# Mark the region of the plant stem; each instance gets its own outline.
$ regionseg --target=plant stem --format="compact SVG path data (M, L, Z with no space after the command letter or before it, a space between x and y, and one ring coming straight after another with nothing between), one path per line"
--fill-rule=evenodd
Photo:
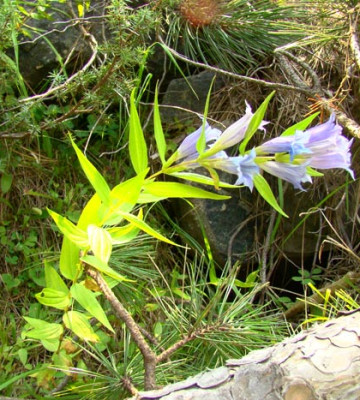
M130 333L132 338L138 347L143 356L145 373L144 380L144 386L145 390L150 390L155 389L156 381L155 371L157 360L156 355L152 350L146 341L138 325L130 314L121 303L98 271L87 267L86 272L89 276L95 280L105 297L109 302L118 317L124 322Z

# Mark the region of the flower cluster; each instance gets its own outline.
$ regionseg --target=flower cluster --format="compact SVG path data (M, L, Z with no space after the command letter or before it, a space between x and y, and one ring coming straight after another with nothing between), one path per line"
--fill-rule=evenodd
M244 138L253 115L250 107L247 103L245 115L222 132L206 123L200 128L186 137L179 147L173 160L179 165L187 169L194 169L200 167L224 171L238 176L235 185L245 185L252 190L254 185L253 181L255 176L263 171L289 182L296 188L304 190L301 184L312 181L311 177L313 169L320 169L341 168L347 170L354 179L354 174L350 167L351 163L351 156L350 149L352 141L342 136L342 127L335 122L335 115L331 116L327 122L303 131L297 131L291 135L278 137L270 140L238 156L228 156L224 150L241 142ZM197 143L202 133L205 137L206 147L203 153L199 154L197 147ZM257 129L265 130L266 121L262 121Z

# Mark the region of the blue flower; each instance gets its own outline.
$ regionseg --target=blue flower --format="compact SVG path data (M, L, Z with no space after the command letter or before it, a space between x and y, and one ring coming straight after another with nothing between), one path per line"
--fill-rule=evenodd
M334 113L326 123L316 126L304 132L309 136L306 146L311 152L309 159L310 160L309 165L314 168L321 169L341 168L347 170L354 180L354 174L351 168L351 154L350 150L353 140L348 140L346 137L342 136L342 127L335 123L335 117Z
M234 185L244 185L248 187L252 192L253 186L253 176L259 174L260 170L258 166L255 162L256 154L255 149L254 149L244 156L230 157L223 151L219 152L215 156L208 158L204 164L208 167L221 170L231 174L237 175L238 177Z
M256 148L257 154L261 155L266 154L289 153L290 157L290 161L306 161L308 166L318 169L322 169L341 168L347 170L354 179L354 174L350 167L351 163L351 156L350 149L352 141L342 136L342 127L335 123L335 115L333 114L328 121L305 131L297 131L293 136L281 136L268 141Z
M243 139L247 130L253 115L250 105L246 101L246 108L245 115L227 128L219 137L216 141L210 148L212 153L231 147L236 144L240 143ZM269 122L265 121L262 121L258 129L264 130L264 126Z
M176 152L176 160L186 160L186 161L190 160L197 159L199 155L197 151L196 146L198 140L202 132L203 127L202 126L194 132L187 136L182 142ZM210 142L214 141L221 135L221 131L215 128L212 128L206 121L205 126L205 139L207 144Z
M288 163L273 161L267 161L260 164L260 168L268 173L293 184L294 187L298 189L303 190L302 183L308 182L312 182L311 176L307 173L307 169L308 163L303 163L298 165L296 164Z
M303 154L310 154L311 150L306 147L306 142L307 143L309 139L309 135L307 132L297 131L294 135L290 136L281 136L270 140L257 147L256 150L258 154L267 154L286 153L290 153L290 161L293 161L296 155Z

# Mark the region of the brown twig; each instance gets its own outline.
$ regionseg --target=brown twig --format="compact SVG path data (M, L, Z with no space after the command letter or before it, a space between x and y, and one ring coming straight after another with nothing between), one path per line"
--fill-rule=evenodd
M144 370L145 368L144 384L145 390L150 390L155 388L156 380L155 375L156 359L156 355L149 346L140 330L138 325L130 314L125 308L115 295L114 293L103 278L101 274L97 271L87 267L86 272L89 276L95 280L107 300L108 300L117 316L123 321L129 330L132 338L138 347L144 359Z

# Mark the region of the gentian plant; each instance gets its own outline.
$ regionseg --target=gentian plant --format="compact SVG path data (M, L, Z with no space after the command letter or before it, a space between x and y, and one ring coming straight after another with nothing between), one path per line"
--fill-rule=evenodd
M303 184L311 181L311 177L320 173L316 169L343 168L353 175L350 165L350 152L351 142L342 135L342 128L337 124L333 115L326 123L307 129L316 115L310 117L288 129L279 137L268 141L257 147L246 148L256 131L265 129L267 122L263 120L267 106L274 93L270 94L254 114L248 104L245 115L222 132L206 123L206 113L201 127L186 137L173 154L167 159L167 145L163 133L156 92L154 110L154 134L162 167L157 173L149 174L148 151L136 107L135 91L130 98L129 150L130 157L136 176L117 185L111 189L105 179L83 154L71 138L71 142L83 170L95 192L84 208L77 224L49 209L49 213L64 236L60 257L59 271L52 266L45 265L46 287L35 296L41 304L61 310L63 314L61 322L49 322L38 319L26 317L27 325L22 336L40 341L49 352L58 352L66 331L88 342L98 342L99 338L88 318L93 318L110 332L114 331L98 299L99 294L103 294L110 303L115 313L126 325L134 341L143 355L145 370L145 389L152 389L155 385L155 366L168 358L177 347L173 346L159 354L152 350L132 316L122 305L111 290L128 279L109 266L113 247L120 244L131 242L141 230L154 237L170 244L176 244L150 226L144 219L143 205L169 198L203 198L215 200L225 200L230 197L186 183L180 183L179 179L189 182L194 182L218 188L237 188L246 185L251 191L255 187L262 197L281 214L285 215L264 177L264 172L274 175L293 184L295 188L303 189ZM222 171L234 175L234 185L221 181L217 171ZM238 145L239 155L229 156L225 150ZM161 174L176 178L176 181L156 181ZM89 285L89 279L95 281L97 285Z

